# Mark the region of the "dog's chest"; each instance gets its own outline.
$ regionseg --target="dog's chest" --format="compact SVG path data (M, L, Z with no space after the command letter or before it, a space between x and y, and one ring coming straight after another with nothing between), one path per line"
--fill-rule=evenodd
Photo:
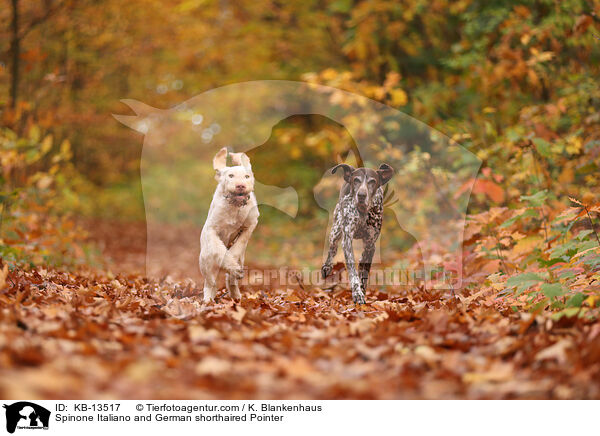
M222 210L218 217L218 223L217 232L220 238L226 246L231 245L239 235L243 228L246 219L248 215L248 211L243 208L234 208L227 210Z
M366 223L366 226L371 227L380 228L382 224L383 214L383 190L380 188L377 192L374 198L373 203L371 207L368 212L365 223Z
M377 231L381 228L382 223L383 201L383 191L380 187L375 195L373 202L366 214L360 214L356 208L351 196L347 195L342 202L342 215L344 216L345 226L344 230L346 234L353 234L354 239L362 239L370 237L374 229Z

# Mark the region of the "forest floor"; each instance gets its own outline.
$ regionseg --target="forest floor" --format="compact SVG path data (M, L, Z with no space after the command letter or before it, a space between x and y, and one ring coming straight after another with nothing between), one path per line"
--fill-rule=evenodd
M431 291L410 288L387 294L372 286L367 295L367 304L355 307L348 290L338 286L328 289L301 286L271 287L258 284L243 287L243 299L238 305L221 292L216 304L202 305L197 283L174 276L155 281L144 277L145 225L97 222L87 226L112 267L104 269L83 269L76 272L42 268L12 271L0 277L0 397L5 398L242 399L363 399L600 398L600 322L564 318L554 322L548 314L516 313L489 291ZM177 252L178 240L186 234L170 231L164 233L165 252Z

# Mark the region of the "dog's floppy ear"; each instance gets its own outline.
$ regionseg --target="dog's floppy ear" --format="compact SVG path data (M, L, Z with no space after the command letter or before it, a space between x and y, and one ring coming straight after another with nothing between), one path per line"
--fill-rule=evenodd
M238 153L230 153L232 160L233 165L239 165L249 170L251 170L251 165L249 157L245 154L245 153L242 152Z
M392 177L394 173L394 169L389 165L385 163L382 163L377 171L381 181L381 186L385 185Z
M350 178L351 174L355 171L355 168L347 164L339 164L337 165L331 169L331 173L334 174L337 170L338 168L342 168L344 172L344 179L346 182L350 182Z
M251 170L251 165L249 157L244 153L241 153L241 162L243 167L249 170Z
M227 157L227 148L223 147L215 156L213 159L213 167L217 172L225 168L226 167Z

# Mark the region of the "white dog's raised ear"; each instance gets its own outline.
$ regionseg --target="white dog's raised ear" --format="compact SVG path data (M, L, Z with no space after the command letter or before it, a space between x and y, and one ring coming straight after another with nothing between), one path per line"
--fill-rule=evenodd
M227 148L223 147L215 156L213 159L213 167L216 171L220 171L226 167L227 159Z
M245 153L241 152L239 153L230 153L233 165L240 165L247 169L251 170L251 164L249 158Z

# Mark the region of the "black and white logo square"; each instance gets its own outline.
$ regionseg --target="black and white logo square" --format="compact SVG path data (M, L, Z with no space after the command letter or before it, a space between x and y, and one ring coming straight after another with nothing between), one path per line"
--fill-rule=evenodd
M45 408L32 402L20 401L9 405L2 405L5 409L6 423L6 431L11 434L18 430L48 429L51 412Z

